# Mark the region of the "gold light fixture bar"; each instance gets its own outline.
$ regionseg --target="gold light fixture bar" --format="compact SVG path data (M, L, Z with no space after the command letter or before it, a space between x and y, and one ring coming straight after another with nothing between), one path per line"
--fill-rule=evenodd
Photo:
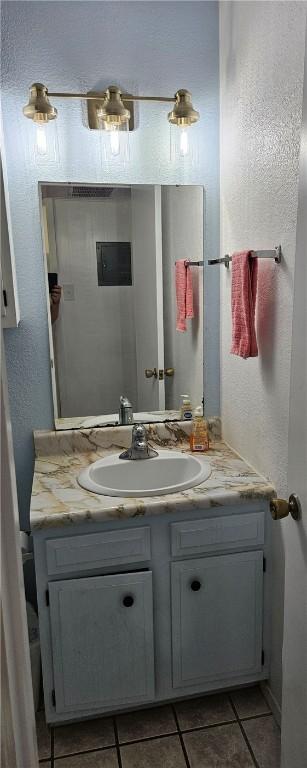
M107 99L107 92L98 92L76 93L72 93L50 92L46 90L48 97L68 98L72 98L88 100L93 100L99 97L101 101ZM147 101L170 102L175 102L177 97L142 96L136 96L129 94L121 93L121 101Z
M124 93L116 86L110 86L103 92L72 93L54 92L49 92L46 86L35 82L30 88L29 103L22 109L25 116L37 122L46 122L57 117L57 111L50 103L49 98L74 99L86 100L88 104L88 111L89 127L93 129L114 126L118 127L126 123L129 123L129 131L134 129L134 113L133 104L137 101L147 101L175 104L172 110L168 115L169 122L182 127L188 127L199 120L199 114L193 107L191 93L185 89L179 89L173 97L155 96L140 96Z

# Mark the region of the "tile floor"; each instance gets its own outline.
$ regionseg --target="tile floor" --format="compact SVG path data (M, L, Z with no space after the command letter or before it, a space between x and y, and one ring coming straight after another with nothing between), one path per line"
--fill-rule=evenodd
M40 764L42 768L280 768L280 731L258 686L228 693L216 694L113 717L102 718L71 725L47 728L43 712L38 713L37 728Z

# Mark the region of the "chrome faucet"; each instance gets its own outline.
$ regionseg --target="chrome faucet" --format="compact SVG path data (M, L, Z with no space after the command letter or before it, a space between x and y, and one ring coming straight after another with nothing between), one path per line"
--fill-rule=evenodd
M130 448L129 448L119 455L119 459L136 460L143 460L152 458L158 456L158 452L151 448L148 444L146 434L145 426L142 424L134 424L132 431L132 440Z
M133 411L132 406L128 398L122 395L120 396L119 417L119 425L125 425L133 423Z

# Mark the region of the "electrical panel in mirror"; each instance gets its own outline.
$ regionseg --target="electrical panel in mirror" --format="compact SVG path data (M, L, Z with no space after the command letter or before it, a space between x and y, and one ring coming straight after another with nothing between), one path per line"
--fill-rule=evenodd
M119 423L120 396L124 396L131 404L129 423L175 420L179 418L182 395L189 394L193 406L203 402L203 287L204 193L202 187L189 185L93 185L40 183L41 214L46 276L51 368L56 429L84 428ZM177 277L177 289L180 293L180 320L176 298L176 262L186 263Z

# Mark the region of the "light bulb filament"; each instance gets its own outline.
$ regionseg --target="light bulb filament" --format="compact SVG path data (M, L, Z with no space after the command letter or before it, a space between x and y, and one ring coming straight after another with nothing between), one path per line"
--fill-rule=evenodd
M37 153L42 156L45 156L47 152L47 139L46 135L45 126L41 125L37 125L36 130L36 143Z
M120 144L119 131L117 127L113 127L111 131L110 132L110 148L112 156L118 156L120 153Z
M179 146L180 156L184 157L188 155L189 149L189 141L187 131L185 128L180 130L180 142Z

